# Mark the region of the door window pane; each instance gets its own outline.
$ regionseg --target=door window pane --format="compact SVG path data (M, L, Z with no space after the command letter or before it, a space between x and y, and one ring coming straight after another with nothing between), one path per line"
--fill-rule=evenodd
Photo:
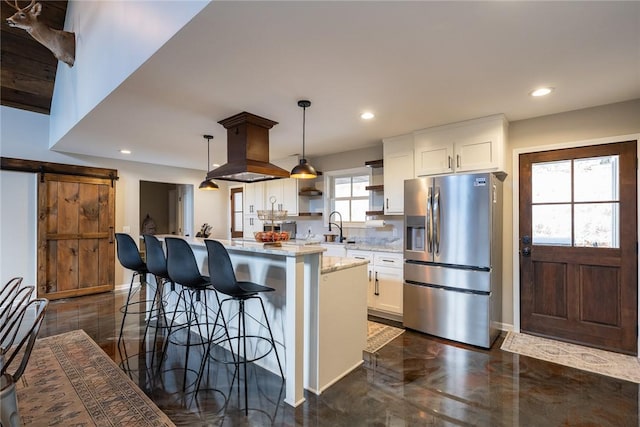
M234 206L233 210L236 212L242 211L243 209L243 195L242 191L234 194L233 199Z
M243 230L243 213L241 212L238 212L234 213L234 231L238 232L242 232Z
M576 204L574 216L575 220L575 246L591 247L619 248L619 242L618 213L619 203L598 203L596 204Z
M532 206L532 243L538 245L550 245L571 246L571 204L559 204L557 205L536 205Z
M619 160L619 156L609 156L581 159L574 160L574 174L575 178L574 191L574 201L578 202L593 201L617 201L619 192L618 177L619 172L618 168Z
M532 165L532 203L539 203L571 202L571 160L561 161L537 163Z

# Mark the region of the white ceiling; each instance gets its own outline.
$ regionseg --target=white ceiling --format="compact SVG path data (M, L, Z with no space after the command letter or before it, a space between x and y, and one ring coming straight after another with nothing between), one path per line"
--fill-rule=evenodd
M216 122L244 110L280 122L270 132L272 160L301 152L302 112L296 101L309 98L306 132L308 158L380 144L380 139L427 127L499 113L511 121L640 98L640 2L513 2L507 1L485 2L308 2L234 2L215 1L210 4L56 145L56 150L206 170L205 133L213 134L211 162L226 163L226 130ZM547 98L532 98L527 93L538 86L552 86L557 89ZM371 109L377 117L367 123L359 118L360 112ZM128 148L134 152L126 158L115 149Z

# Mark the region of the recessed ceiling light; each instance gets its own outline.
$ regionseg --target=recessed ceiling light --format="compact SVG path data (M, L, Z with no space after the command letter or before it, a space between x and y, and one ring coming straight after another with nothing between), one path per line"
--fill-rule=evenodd
M214 163L210 166L214 167L212 168L216 168L220 166L220 164Z
M131 151L127 149L122 149L121 148L120 153L125 154L131 154Z
M369 120L374 118L376 116L371 112L363 112L360 117L365 120Z
M534 97L539 97L547 95L551 93L554 89L555 88L547 87L544 87L536 89L531 92L530 91L530 95Z

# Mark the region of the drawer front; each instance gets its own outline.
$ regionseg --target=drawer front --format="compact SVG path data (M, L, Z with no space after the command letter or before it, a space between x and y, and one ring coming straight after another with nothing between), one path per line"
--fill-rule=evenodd
M400 253L394 253L374 252L374 266L387 267L401 269L403 268L403 255Z
M347 252L347 257L350 258L368 260L370 264L373 264L373 255L370 251L356 250L352 249L348 249Z
M403 321L404 326L416 330L447 339L487 348L491 346L489 319L490 296L415 285L405 283L403 295L404 310Z
M491 272L487 271L480 271L447 267L414 263L406 263L404 269L404 279L410 281L439 286L449 287L467 290L485 292L491 291Z

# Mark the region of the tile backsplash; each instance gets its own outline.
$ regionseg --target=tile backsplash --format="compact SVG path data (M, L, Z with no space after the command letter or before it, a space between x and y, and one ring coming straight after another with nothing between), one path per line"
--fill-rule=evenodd
M395 246L402 247L403 235L403 216L384 216L385 225L382 227L371 228L363 227L344 227L343 234L348 240L366 244L388 246ZM338 228L332 227L331 233L328 231L328 227L324 226L324 222L321 217L310 219L300 219L300 217L296 219L297 225L297 239L305 239L310 235L314 237L323 239L323 235L326 234L339 234Z

